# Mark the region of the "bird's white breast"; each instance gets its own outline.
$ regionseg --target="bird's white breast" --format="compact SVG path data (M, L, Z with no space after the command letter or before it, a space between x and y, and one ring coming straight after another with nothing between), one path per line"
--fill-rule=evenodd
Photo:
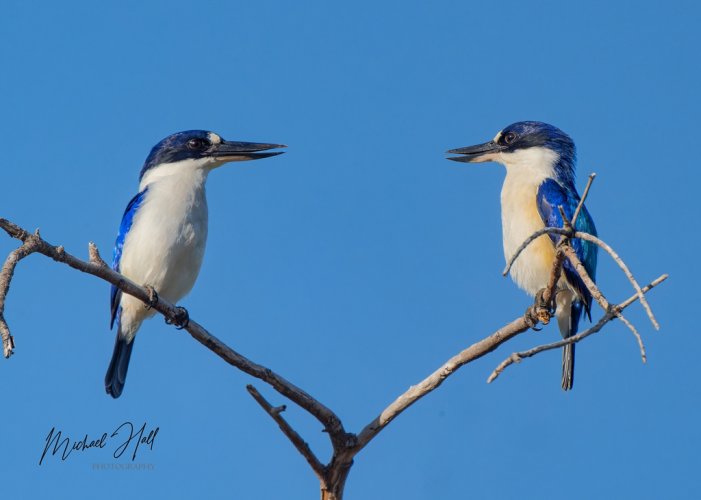
M178 164L172 164L180 170L167 171L170 166L159 166L160 171L149 177L145 175L140 189L148 188L142 204L134 216L132 226L125 239L120 266L121 273L138 283L153 286L160 296L175 304L190 291L199 273L204 254L207 236L208 214L205 192L206 171L185 168ZM135 314L135 320L147 317L143 304L126 295L122 299L123 312Z
M545 227L537 208L536 200L538 187L547 178L553 175L553 165L558 156L545 148L531 148L510 154L502 154L500 159L507 169L507 174L501 191L501 205L504 253L507 262L524 241L536 231ZM543 235L529 245L515 262L511 269L511 275L516 284L532 296L546 286L550 275L555 254L553 243L547 235Z

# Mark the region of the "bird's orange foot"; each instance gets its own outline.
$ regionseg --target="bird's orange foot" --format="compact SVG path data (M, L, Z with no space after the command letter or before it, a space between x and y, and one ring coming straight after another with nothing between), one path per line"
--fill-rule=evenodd
M532 310L537 321L545 325L547 325L555 312L554 303L554 297L548 302L544 299L545 287L536 293L534 303ZM538 331L541 329L532 328Z
M536 327L540 321L540 317L538 314L538 308L534 305L528 307L525 312L523 316L527 324L532 330L536 331L540 331L543 329Z

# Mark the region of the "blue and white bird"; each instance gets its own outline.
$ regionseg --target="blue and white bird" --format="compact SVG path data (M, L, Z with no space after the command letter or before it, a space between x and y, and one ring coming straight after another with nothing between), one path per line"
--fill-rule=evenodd
M208 228L208 211L205 190L205 185L209 172L228 162L251 160L278 155L283 152L261 152L286 146L274 144L226 141L212 131L192 130L173 134L160 141L150 152L141 170L138 194L129 202L123 216L114 248L112 268L135 282L149 287L164 299L176 304L192 289L199 272L204 254ZM119 397L123 390L135 337L143 321L154 314L144 303L112 286L111 291L111 328L117 322L117 335L113 354L105 378L106 392L115 398Z
M447 151L461 156L448 158L460 162L497 162L506 166L506 176L501 193L501 206L504 256L508 261L523 242L534 232L545 227L562 227L563 222L557 206L562 206L567 217L571 220L580 198L575 186L575 144L569 136L555 126L535 121L516 122L503 129L490 141L483 144ZM511 268L511 276L517 285L533 296L546 287L550 276L555 255L555 244L559 241L560 235L543 235L537 239L524 251ZM572 265L566 259L556 295L556 316L561 334L565 339L576 334L583 309L591 320L591 295ZM595 279L597 248L594 244L578 239L572 239L571 244L591 278ZM572 389L576 345L570 344L563 348L562 371L562 389ZM596 235L594 223L587 209L583 207L575 224L576 230Z

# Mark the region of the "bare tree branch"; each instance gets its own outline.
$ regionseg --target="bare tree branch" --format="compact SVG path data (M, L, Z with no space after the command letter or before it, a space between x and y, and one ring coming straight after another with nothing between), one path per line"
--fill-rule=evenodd
M647 363L647 358L645 346L642 337L635 326L626 318L623 315L616 307L613 311L616 316L623 324L627 326L634 336L635 337L639 347L641 358L643 363Z
M549 322L550 316L555 307L553 306L556 294L556 289L559 282L562 271L564 259L564 253L559 246L556 250L556 254L552 266L550 277L547 285L542 295L542 299L543 305L547 307L548 314L546 316L539 308L539 318L540 322L547 325Z
M611 247L599 238L588 233L580 232L575 232L574 237L592 242L596 244L607 252L622 270L633 286L638 293L638 297L646 311L649 318L655 329L659 330L660 326L655 317L644 295L640 286L624 262Z
M585 267L578 257L575 250L570 246L565 246L562 250L565 255L579 275L585 285L593 297L605 312L609 309L609 302L589 275Z
M612 311L614 315L624 323L631 331L636 339L640 349L642 361L646 362L647 358L643 340L639 333L633 324L628 321L616 307L612 307L599 288L594 282L587 272L585 267L578 257L574 249L570 246L566 246L563 250L567 258L573 266L594 298L599 304L605 312Z
M0 272L0 335L2 339L3 347L3 354L5 358L9 358L13 354L14 346L14 341L4 317L4 311L6 298L15 269L19 261L32 253L31 243L23 243L20 247L11 252L8 256Z
M588 178L588 180L584 190L581 198L571 220L571 225L576 228L576 223L577 219L587 197L588 197L589 191L596 177L596 173L591 173Z
M473 344L469 347L451 358L433 373L417 384L411 387L386 408L358 434L358 450L362 448L400 414L418 400L437 388L451 375L464 365L487 354L517 335L530 329L533 324L538 322L535 317L528 318L524 315L498 330L489 336Z
M620 312L637 300L639 300L639 296L637 293L619 304L613 307L592 327L578 334L556 342L539 346L526 351L518 352L513 353L503 361L497 367L488 378L487 382L490 383L494 380L509 366L514 363L518 363L525 358L531 357L541 352L558 348L571 343L576 343L589 336L599 331L610 321L616 316L616 310ZM642 288L644 294L667 279L670 275L664 274L646 286Z
M567 236L572 232L564 228L558 228L546 227L535 232L524 241L517 249L508 261L502 273L505 277L510 271L514 263L523 251L535 240L541 236L547 234L557 234Z
M636 336L644 362L646 357L643 341L633 325L620 312L637 300L641 300L654 326L659 327L644 296L646 292L666 279L664 275L641 289L624 263L608 245L598 238L586 233L576 232L573 226L581 210L595 176L591 174L583 195L570 222L559 206L563 220L563 228L545 228L532 234L517 250L509 260L504 271L505 276L522 252L538 237L548 234L560 234L548 284L537 296L535 302L523 315L454 356L427 377L400 395L356 435L346 432L340 419L335 413L310 395L271 370L248 359L226 345L192 319L185 328L191 336L231 365L265 382L282 395L297 404L317 419L328 433L334 452L328 465L324 466L305 441L282 416L285 406L274 407L251 385L247 385L248 392L274 421L308 463L320 482L322 500L341 500L345 484L355 456L395 418L417 401L440 386L443 381L465 365L487 354L514 337L542 323L547 325L555 311L554 301L565 258L570 261L595 299L605 311L604 316L591 328L570 338L522 352L513 353L496 368L487 381L492 381L508 366L540 352L577 342L601 330L607 323L617 316ZM89 243L89 261L85 262L69 254L60 246L53 246L41 238L38 232L31 234L5 219L0 218L0 227L12 237L22 241L22 245L9 254L0 272L0 330L5 358L12 354L14 342L4 318L5 301L17 262L33 253L40 253L83 272L96 276L114 285L124 292L150 305L172 323L177 323L180 313L179 308L158 297L154 303L150 290L135 283L111 269L101 258L95 244ZM593 242L608 252L624 272L636 290L636 295L618 305L611 305L590 277L569 243L573 237Z
M507 275L515 261L525 249L536 239L545 234L556 234L586 240L596 244L607 252L622 270L638 294L638 298L645 309L648 316L654 327L659 330L660 327L649 305L642 292L641 287L619 255L607 244L599 238L588 233L578 231L573 233L563 228L548 228L541 229L529 236L509 260L506 267L503 272L503 275Z
M346 433L340 420L333 412L310 395L271 370L248 359L226 345L195 321L191 319L185 329L194 338L231 365L267 383L281 394L302 407L320 421L329 434L332 440L345 441ZM4 229L9 235L22 241L23 245L16 252L24 247L17 260L31 253L38 252L78 270L98 277L116 286L121 290L148 304L151 298L150 291L107 267L92 244L90 248L91 262L85 262L66 252L62 246L53 246L35 234L31 234L7 220L0 218L0 228ZM152 307L176 324L179 314L176 306L159 297ZM4 301L10 282L0 283L0 318L4 312Z
M325 470L323 465L312 451L308 444L304 440L290 425L280 414L287 408L283 405L278 407L273 407L259 392L254 386L249 384L246 388L250 394L271 417L276 422L283 433L292 443L300 454L305 458L320 481L324 480Z
M574 230L573 225L567 216L564 210L563 206L560 205L557 207L560 214L560 216L563 222L563 228L567 230L569 232L568 233L567 237L572 236L571 235ZM562 240L564 237L560 239Z

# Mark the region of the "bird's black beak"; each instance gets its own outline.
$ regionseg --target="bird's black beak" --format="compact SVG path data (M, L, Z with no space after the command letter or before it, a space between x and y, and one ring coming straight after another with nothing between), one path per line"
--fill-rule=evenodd
M261 152L266 150L288 147L284 145L276 144L245 142L224 141L213 145L210 155L217 160L227 162L252 160L265 158L278 155L284 153L283 151L269 152Z
M455 149L447 151L447 154L457 154L463 156L449 157L447 159L459 162L479 162L494 161L496 154L505 149L492 140L482 144Z

